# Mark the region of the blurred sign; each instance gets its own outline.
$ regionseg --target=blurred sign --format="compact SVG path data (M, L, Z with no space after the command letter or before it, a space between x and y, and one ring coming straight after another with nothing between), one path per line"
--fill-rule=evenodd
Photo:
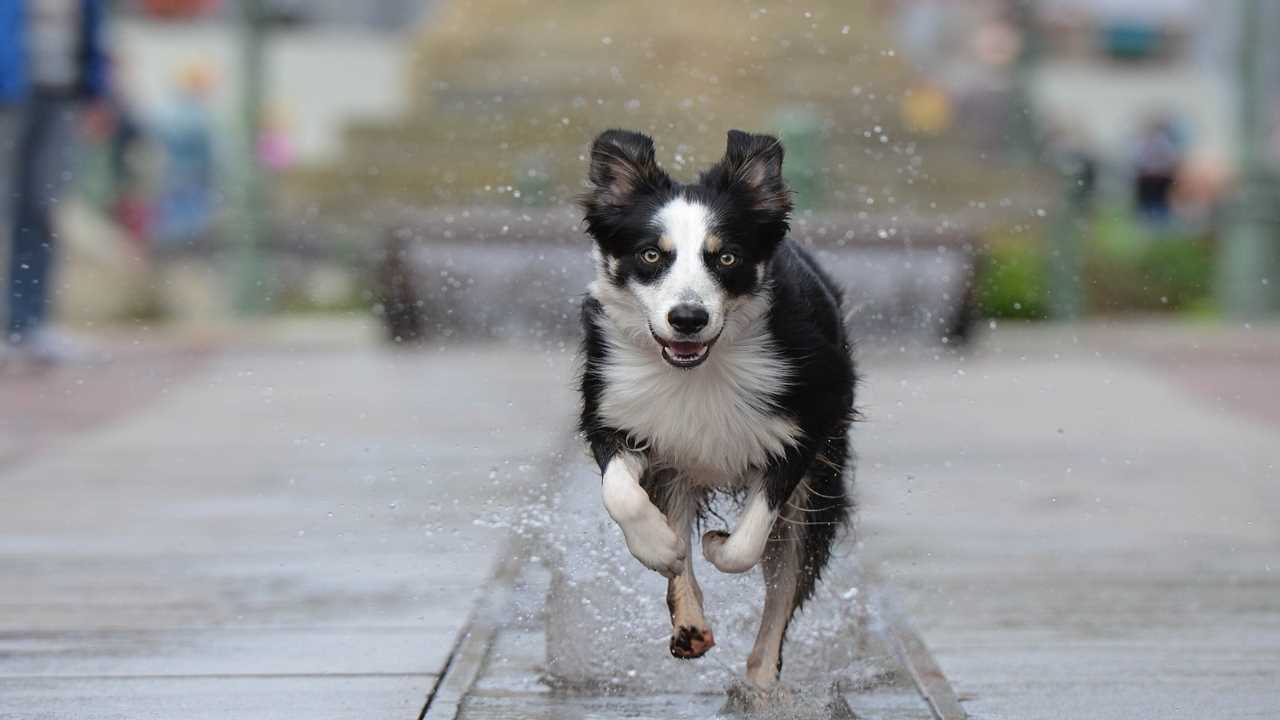
M1152 57L1162 52L1165 46L1165 36L1162 30L1155 25L1135 22L1119 22L1105 25L1102 29L1102 44L1107 54L1114 58L1134 60Z
M217 10L221 0L143 0L142 5L145 12L149 15L166 18L174 18L179 19L196 17L209 14Z
M939 135L951 127L953 119L953 110L952 101L945 91L933 85L922 85L903 95L901 106L901 114L905 123L914 131L932 135Z

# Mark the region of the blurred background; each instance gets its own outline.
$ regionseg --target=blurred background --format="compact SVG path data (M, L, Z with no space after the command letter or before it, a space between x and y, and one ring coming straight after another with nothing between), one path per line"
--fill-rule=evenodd
M951 705L979 718L1280 717L1280 107L1280 3L1264 0L647 0L0 0L0 318L10 318L0 364L0 718L710 717L741 665L757 611L758 578L708 589L718 649L698 666L670 664L661 581L628 561L597 500L599 481L573 435L578 301L593 273L577 209L591 139L612 126L653 135L662 167L684 180L721 158L729 128L779 134L797 207L791 230L845 286L864 379L856 437L860 518L813 607L793 628L798 656L844 664L790 677L826 691L840 681L860 718L932 716L885 640L887 598L915 626L955 690ZM561 694L555 668L580 673L609 693Z
M655 135L662 163L686 179L719 157L728 127L777 132L788 144L787 172L800 206L795 236L820 249L864 248L867 292L854 315L875 328L959 334L979 318L1062 319L1135 313L1207 318L1267 315L1279 307L1275 205L1280 54L1260 40L1280 19L1268 3L1179 0L889 1L760 5L725 3L696 8L587 3L378 1L370 3L188 0L111 2L106 32L110 82L93 122L84 124L72 190L59 210L67 247L55 285L57 315L71 328L108 323L215 323L259 313L362 313L409 324L402 341L454 332L496 334L518 331L492 316L453 307L435 266L455 262L461 283L506 284L483 276L514 245L584 250L571 203L583 185L584 151L595 132L615 125ZM557 304L580 285L556 280L569 255L525 269L557 287L532 302ZM941 275L906 271L894 261L921 249L953 255ZM517 324L557 329L556 307ZM464 245L481 249L482 262L443 251Z

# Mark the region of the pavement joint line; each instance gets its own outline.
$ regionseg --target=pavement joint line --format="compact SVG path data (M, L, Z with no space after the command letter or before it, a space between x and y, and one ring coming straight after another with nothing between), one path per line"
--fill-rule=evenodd
M203 679L277 679L300 678L361 678L384 677L415 677L432 678L437 677L438 673L426 672L388 672L344 673L313 672L309 673L191 673L169 674L81 674L59 675L0 675L0 684L12 681L39 681L43 682L101 680L180 680Z
M485 586L484 595L474 609L448 658L442 671L427 697L417 720L456 720L461 710L462 703L477 681L507 610L515 601L515 585L520 575L525 554L520 552L521 546L526 541L514 532L508 532L499 554L499 560ZM559 450L551 452L543 462L542 475L551 478L559 477L559 470L574 443L573 435L553 444Z
M899 663L907 669L913 683L930 710L935 720L968 720L968 715L960 703L957 695L921 637L907 620L905 614L885 593L876 593L873 603L876 613L885 621L890 647Z
M508 609L514 601L514 588L522 566L521 554L517 552L515 538L511 536L506 543L501 555L502 559L493 572L481 598L445 665L444 669L418 716L418 720L455 720L459 715L462 703L475 684Z
M515 587L523 565L519 536L512 532L507 538L483 596L474 610L416 720L457 720L466 697L474 687L506 615L506 611L514 602ZM886 624L889 643L898 662L904 667L935 720L970 720L954 690L921 637L906 618L905 613L883 591L874 595L873 607Z
M462 704L475 685L508 609L514 601L514 588L523 564L514 536L507 541L502 560L493 572L485 595L475 609L419 715L417 720L457 720ZM921 637L883 589L872 602L876 612L885 622L890 646L897 660L907 671L916 689L928 707L935 720L970 720L954 690Z

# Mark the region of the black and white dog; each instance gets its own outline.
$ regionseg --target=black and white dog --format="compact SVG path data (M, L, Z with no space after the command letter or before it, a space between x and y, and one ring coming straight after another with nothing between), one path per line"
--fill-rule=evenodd
M773 137L730 131L725 157L691 184L678 183L657 165L652 139L636 132L610 130L597 137L590 153L589 190L582 199L587 229L595 243L599 274L585 298L581 430L601 470L605 508L622 529L628 549L641 563L669 578L667 597L673 628L670 650L678 658L698 658L714 645L689 553L691 532L713 492L730 492L746 498L733 533L714 531L702 535L702 555L721 572L742 573L761 563L767 590L761 626L747 664L748 681L761 689L774 685L781 669L782 645L790 619L811 594L851 509L845 484L851 463L847 432L852 421L856 374L843 320L841 293L810 255L787 237L792 200L782 177L783 146Z

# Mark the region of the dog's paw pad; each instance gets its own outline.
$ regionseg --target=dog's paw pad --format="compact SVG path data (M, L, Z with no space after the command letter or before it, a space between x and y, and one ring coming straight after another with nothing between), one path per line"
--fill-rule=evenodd
M714 564L721 549L730 536L727 532L716 530L712 530L703 534L701 542L703 557Z
M701 657L715 645L714 635L709 627L679 626L673 635L670 645L670 652L674 657L682 659L692 659Z
M709 547L718 547L731 537L727 532L719 530L712 530L704 533L702 537L702 544L704 548Z

